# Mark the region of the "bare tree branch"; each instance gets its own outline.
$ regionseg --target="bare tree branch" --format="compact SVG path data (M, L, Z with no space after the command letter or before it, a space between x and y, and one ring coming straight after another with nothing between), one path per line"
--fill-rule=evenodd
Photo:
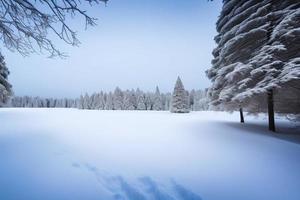
M109 0L0 0L0 39L6 48L13 51L17 51L23 55L30 55L28 54L39 52L44 50L50 54L50 56L64 56L64 54L57 49L48 34L53 34L55 35L66 43L75 46L79 44L79 42L76 33L67 23L67 18L73 18L78 15L85 19L85 28L96 25L96 19L88 15L86 11L81 8L86 4L92 6L101 2L106 2Z

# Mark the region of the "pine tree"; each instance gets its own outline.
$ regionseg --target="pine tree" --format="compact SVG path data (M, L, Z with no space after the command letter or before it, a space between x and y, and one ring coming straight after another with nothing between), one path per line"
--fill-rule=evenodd
M119 87L117 87L114 92L113 97L113 106L114 110L123 110L123 101L124 95L122 91Z
M127 90L124 92L123 105L123 109L126 110L134 110L136 109L136 105L134 93L131 91Z
M0 53L0 107L4 105L8 100L9 98L12 94L12 86L9 84L7 79L8 79L9 72L6 66L6 64L4 60L4 56Z
M99 101L98 105L98 109L103 110L104 110L105 106L105 102L104 93L103 94L102 90L98 96Z
M185 90L181 80L180 77L178 77L175 86L174 91L172 97L172 101L171 112L176 113L187 113L189 112L188 99L187 93Z
M137 101L137 110L147 110L146 107L146 97L144 93L138 88L136 91Z
M157 85L155 93L153 97L153 110L154 110L158 111L163 109L162 98L158 87Z
M194 89L190 91L192 92L189 93L189 106L191 110L194 110L195 98L196 92Z
M167 93L165 94L165 98L164 103L165 101L164 106L164 110L170 110L171 106L172 94L171 93Z
M146 111L147 110L153 110L153 94L148 92L147 91L145 98Z
M108 110L113 110L114 108L113 100L113 96L112 92L110 92L106 95L105 102L105 108L103 109Z
M91 109L91 107L90 98L88 94L87 93L84 95L83 102L83 108L86 109ZM62 102L58 101L59 102L58 106L55 107L61 107L61 103Z
M294 0L276 1L236 0L225 0L221 14L217 23L217 30L219 34L215 38L218 45L213 52L214 58L212 62L212 68L206 72L208 77L212 80L213 84L209 91L212 105L224 109L231 111L238 110L243 107L245 111L254 113L257 112L268 112L272 125L271 130L275 131L274 120L274 106L277 112L282 113L300 113L300 87L300 34L299 30L300 26L300 6L299 2Z

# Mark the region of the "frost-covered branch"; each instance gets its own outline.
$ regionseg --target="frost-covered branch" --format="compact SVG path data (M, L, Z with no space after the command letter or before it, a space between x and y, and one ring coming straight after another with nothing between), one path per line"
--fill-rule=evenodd
M4 46L13 51L15 50L23 55L27 55L31 53L44 50L50 54L50 56L63 56L62 52L60 52L50 38L51 34L56 36L66 43L72 45L78 45L79 43L75 30L73 30L67 22L68 19L78 15L85 19L85 26L94 26L96 19L87 14L87 13L83 8L85 4L93 5L102 2L107 2L107 0L63 0L59 1L55 0L0 0L0 40L3 42Z

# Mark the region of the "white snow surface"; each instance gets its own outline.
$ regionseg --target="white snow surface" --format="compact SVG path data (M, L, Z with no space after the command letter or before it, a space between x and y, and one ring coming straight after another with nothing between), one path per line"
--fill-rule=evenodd
M292 133L300 133L299 125L277 118L279 132L275 135L267 131L267 120L265 116L254 117L246 115L246 124L240 124L238 112L232 114L221 112L194 112L187 114L174 114L162 111L110 111L63 109L25 109L1 108L0 113L0 199L7 200L70 200L108 200L113 199L144 200L148 199L163 200L200 200L269 199L276 200L283 199L296 200L300 199L300 138Z

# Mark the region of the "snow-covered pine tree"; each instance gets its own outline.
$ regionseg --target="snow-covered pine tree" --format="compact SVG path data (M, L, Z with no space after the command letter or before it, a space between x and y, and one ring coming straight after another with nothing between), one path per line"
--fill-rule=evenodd
M108 110L113 110L114 109L113 100L113 96L112 92L110 92L106 95L105 102L105 108L103 109Z
M131 91L127 90L122 94L124 94L123 103L123 109L126 110L133 110L135 109L133 97L134 97Z
M194 103L193 110L198 111L200 111L209 110L209 100L207 96L207 90L203 91L204 90L197 90L196 92L195 90Z
M98 93L94 93L90 96L89 100L90 98L89 102L91 103L89 103L90 109L98 109L99 105L98 105L100 101L99 99L99 95Z
M162 98L158 87L157 85L153 98L153 110L154 110L158 111L163 109L163 107Z
M9 83L7 79L8 79L9 72L6 66L6 64L4 60L4 56L0 53L0 107L4 105L8 100L10 95L11 97L12 93L12 87Z
M137 110L146 110L146 97L144 93L138 88L136 91L137 103Z
M53 108L55 105L54 99L52 98L50 98L49 101L49 107ZM78 103L78 108L82 108L81 109L83 108L79 107L80 103L79 105Z
M192 92L189 93L189 106L191 110L194 110L195 98L196 92L194 89L190 91Z
M87 93L84 95L83 102L83 108L86 109L91 109L90 97ZM61 103L62 102L58 101L59 102L57 107L61 107Z
M188 99L186 90L185 90L181 80L180 77L178 77L175 85L174 90L172 97L172 99L171 112L176 113L187 113L189 112Z
M80 95L78 107L80 109L84 109L84 99L83 95ZM54 107L55 105L54 99L53 101L52 99L51 107Z
M149 92L147 92L145 96L145 100L146 110L153 110L153 94Z
M172 94L171 93L167 93L163 96L165 96L164 99L164 103L165 101L164 106L164 110L170 110L171 106Z
M189 91L186 90L186 99L185 99L187 107L189 111L191 110L190 105L190 100Z
M137 108L137 97L136 92L133 88L130 92L130 103L133 107L133 110L136 110Z
M98 95L99 102L98 105L98 109L103 110L104 110L105 106L105 102L104 93L101 91Z
M124 95L122 91L119 87L116 87L116 88L113 95L113 109L116 110L123 110L123 101Z
M211 79L213 83L209 91L212 105L224 109L232 111L237 110L242 107L247 111L252 112L269 112L269 126L270 130L275 131L274 117L274 103L276 112L283 113L300 113L300 91L299 93L300 82L300 2L295 0L276 1L272 0L256 1L258 0L224 0L224 3L221 14L217 23L217 30L219 34L214 38L218 45L213 52L212 68L207 71L207 76Z

